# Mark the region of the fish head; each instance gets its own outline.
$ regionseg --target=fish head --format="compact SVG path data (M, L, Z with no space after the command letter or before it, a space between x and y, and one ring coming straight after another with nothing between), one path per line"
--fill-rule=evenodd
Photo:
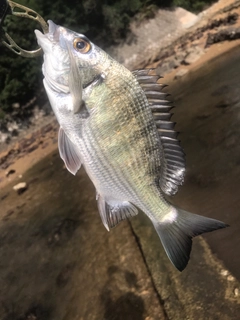
M56 25L53 21L49 20L48 22L49 26L49 32L45 34L41 33L39 30L35 30L37 40L44 53L43 73L47 82L53 87L66 92L69 88L70 77L73 77L72 72L75 68L75 82L80 80L83 89L86 87L101 75L105 77L110 64L110 57L105 52L95 45L85 36L83 34L77 33L64 27Z

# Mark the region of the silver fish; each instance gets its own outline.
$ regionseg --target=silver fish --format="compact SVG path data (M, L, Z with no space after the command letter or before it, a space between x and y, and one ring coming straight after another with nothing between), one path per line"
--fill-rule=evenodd
M138 70L132 73L112 58L83 35L72 31L48 21L49 25L49 33L44 35L39 31L35 31L38 42L44 53L43 73L44 77L44 84L50 103L60 125L58 145L61 157L70 173L76 174L82 164L93 183L96 189L98 207L102 221L107 230L114 227L122 220L137 215L139 208L150 218L160 238L167 255L175 267L181 271L186 267L189 259L193 237L203 233L226 227L223 222L193 214L173 206L165 199L164 195L174 195L183 182L185 167L184 154L174 131L174 123L170 121L170 111L171 107L166 99L166 94L162 92L162 85L158 83L159 76L149 74L149 70Z

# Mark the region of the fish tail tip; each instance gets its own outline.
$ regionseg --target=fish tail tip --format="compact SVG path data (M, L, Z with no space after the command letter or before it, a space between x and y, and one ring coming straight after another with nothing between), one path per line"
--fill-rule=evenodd
M168 257L172 263L179 271L183 271L186 267L188 263L190 256L192 245L192 238L198 235L220 229L224 228L229 227L229 225L221 221L213 219L190 213L181 209L176 208L172 208L172 212L174 212L170 219L166 220L162 222L153 222L155 228L158 234Z

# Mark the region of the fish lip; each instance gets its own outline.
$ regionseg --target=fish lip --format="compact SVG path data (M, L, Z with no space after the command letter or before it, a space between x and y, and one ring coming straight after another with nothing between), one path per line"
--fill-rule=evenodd
M49 20L47 21L49 26L49 31L46 35L50 40L56 42L56 43L59 42L60 32L60 27L53 22L52 20Z
M34 31L37 39L37 41L40 47L43 47L45 43L46 46L46 40L48 40L45 34L44 34L40 31L38 29Z
M53 43L57 43L59 42L60 34L60 30L58 30L62 27L60 27L53 22L52 20L48 20L49 29L48 33L44 34L40 31L39 30L35 30L35 34L37 38L38 43L42 48L46 54L46 52L47 48Z
M51 20L46 21L48 22L49 28L48 32L44 34L40 31L39 30L35 30L35 35L36 33L37 38L41 38L43 39L45 38L50 40L51 41L58 42L59 40L60 30L59 32L60 27Z
M57 26L52 20L48 20L47 23L48 21L49 28L49 32L48 33L53 35L55 33Z

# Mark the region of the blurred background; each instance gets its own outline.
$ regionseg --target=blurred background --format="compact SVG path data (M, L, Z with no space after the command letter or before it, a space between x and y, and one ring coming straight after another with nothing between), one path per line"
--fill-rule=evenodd
M145 68L155 68L161 83L168 85L165 89L174 108L172 120L176 122L176 130L180 132L179 138L186 154L186 176L184 184L170 201L188 211L218 219L228 223L230 227L194 239L190 263L181 274L171 265L148 218L142 214L120 224L109 233L104 228L97 210L94 187L82 168L74 177L68 172L58 154L57 138L58 124L52 112L42 85L42 56L32 59L19 57L0 44L0 285L0 320L7 320L164 320L225 320L240 319L240 223L239 212L240 202L239 191L240 169L240 89L240 0L200 1L196 0L150 1L133 0L107 1L86 0L80 1L41 1L25 0L18 2L38 12L46 20L51 19L56 23L83 34L131 70ZM4 28L20 46L28 50L36 49L37 44L33 30L40 27L29 20L10 16L5 19Z

